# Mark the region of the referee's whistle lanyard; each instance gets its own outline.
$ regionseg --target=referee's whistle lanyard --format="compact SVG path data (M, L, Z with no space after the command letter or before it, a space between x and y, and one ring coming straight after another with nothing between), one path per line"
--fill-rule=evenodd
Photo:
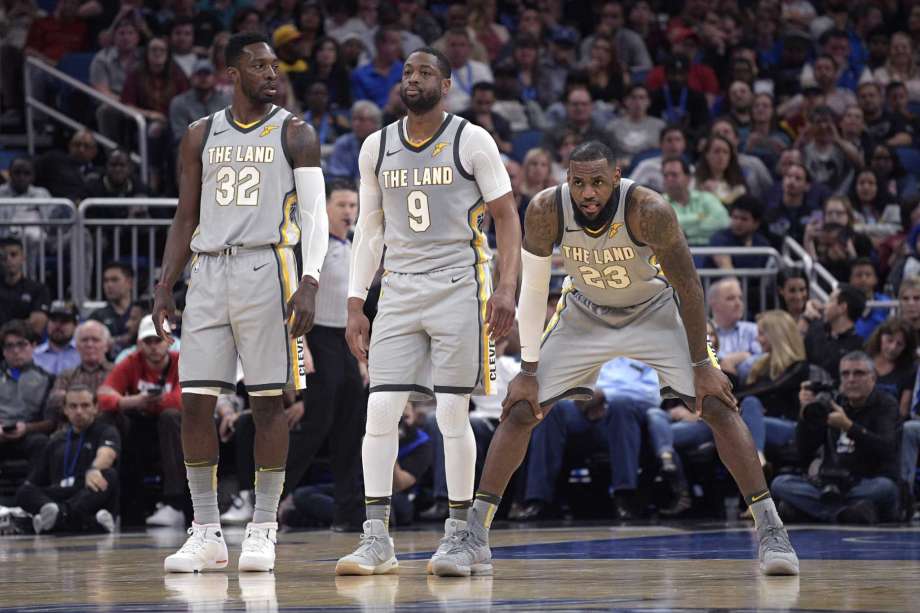
M465 82L460 80L459 75L454 78L453 82L460 86L460 87L467 95L471 96L472 92L472 72L471 67L469 62L467 62L465 71L466 73Z
M666 104L666 113L670 123L679 123L686 114L686 110L688 89L685 85L681 90L678 106L675 110L671 93L671 87L666 83L664 87L664 93Z
M64 456L64 479L61 480L61 487L69 487L74 486L76 466L82 450L85 438L86 431L85 430L80 434L78 443L72 461L70 457L73 434L73 426L68 427L67 441Z

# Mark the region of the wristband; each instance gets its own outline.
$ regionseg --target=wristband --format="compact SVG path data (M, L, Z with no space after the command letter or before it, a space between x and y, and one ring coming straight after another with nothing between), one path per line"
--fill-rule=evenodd
M529 371L525 369L521 368L520 373L526 376L531 377L536 377L538 372L534 371Z
M692 362L690 367L695 368L702 367L707 365L711 365L711 358L707 356L707 357L697 362Z

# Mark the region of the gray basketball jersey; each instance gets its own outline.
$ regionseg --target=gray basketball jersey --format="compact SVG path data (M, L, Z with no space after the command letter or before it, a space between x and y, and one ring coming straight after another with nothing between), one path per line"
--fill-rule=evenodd
M384 241L386 248L384 262L385 270L402 273L422 273L452 267L470 266L488 261L490 256L481 228L485 207L482 195L473 175L462 166L459 148L460 136L468 121L448 113L440 128L430 140L420 146L411 145L406 137L405 118L382 128L376 168L376 174L382 194L382 206L385 220Z
M621 308L642 304L654 298L669 286L657 263L653 252L648 246L633 239L625 223L628 199L636 184L630 179L621 179L610 205L616 207L612 220L596 233L576 223L568 183L563 183L555 189L555 195L561 230L560 250L564 258L565 268L574 288L596 305Z
M263 246L293 246L299 241L300 233L292 166L286 153L283 137L287 122L293 116L286 110L276 106L261 120L244 128L233 121L228 107L208 117L208 128L202 149L202 182L199 224L192 238L191 249L195 252L215 252L230 246L258 247Z

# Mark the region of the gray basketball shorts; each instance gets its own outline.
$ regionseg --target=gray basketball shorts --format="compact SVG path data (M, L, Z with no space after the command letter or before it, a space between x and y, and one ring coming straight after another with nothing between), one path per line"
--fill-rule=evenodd
M592 396L598 373L605 363L616 357L627 357L643 362L657 371L663 396L684 395L694 397L694 382L689 349L684 328L672 290L668 289L646 303L634 307L620 308L597 306L574 289L567 287L560 298L556 310L543 335L537 374L540 390L540 405L550 405L563 398L587 399Z
M236 389L237 356L241 363L247 391L259 391L289 388L305 389L304 338L291 339L284 314L287 301L296 289L299 280L294 252L287 247L266 247L219 254L198 254L194 256L182 324L179 376L181 387L218 387L231 391Z
M485 327L486 304L491 294L491 278L487 262L481 265L443 269L427 273L411 274L388 272L383 275L377 316L374 320L368 356L369 363L370 391L410 391L427 396L437 392L463 394L475 393L485 395L493 393L495 378L495 349Z

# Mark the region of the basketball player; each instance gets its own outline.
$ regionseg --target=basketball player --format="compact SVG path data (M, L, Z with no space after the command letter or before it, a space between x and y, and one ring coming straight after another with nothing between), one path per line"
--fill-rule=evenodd
M436 559L464 524L472 501L476 447L468 416L470 393L477 387L490 394L494 376L494 339L504 336L513 325L515 293L519 266L520 227L508 177L493 139L481 128L444 111L444 99L451 86L449 61L440 52L426 47L410 54L404 65L399 93L409 116L387 126L365 139L359 157L360 181L360 209L354 242L346 335L351 351L361 360L369 359L370 393L362 452L367 520L358 550L338 561L336 574L382 574L398 569L393 542L387 533L394 464L398 453L398 424L411 391L435 396L437 404L436 419L443 437L450 512L441 546L432 559ZM378 311L368 352L369 324L362 307L386 245L387 249ZM486 243L480 227L486 211L495 222L500 258L499 283L493 294Z
M246 530L238 565L240 571L269 571L274 568L277 506L282 491L289 436L281 393L287 387L303 388L303 335L312 327L316 291L328 240L324 185L318 141L312 127L270 102L277 91L278 61L266 38L258 34L239 34L231 37L226 50L227 70L235 86L231 106L192 123L180 146L180 191L178 208L167 239L162 274L155 291L154 319L159 336L170 340L170 328L163 320L176 314L171 288L193 256L183 327L179 374L183 393L182 442L194 513L190 536L178 552L165 558L165 571L190 572L223 568L229 563L217 506L218 437L212 415L220 390L235 390L237 356L241 362L255 422L255 513ZM293 247L301 239L304 274L299 284Z
M560 398L590 399L600 366L617 355L640 360L657 370L663 395L680 398L711 426L720 457L733 476L753 512L759 537L761 570L767 574L798 574L798 560L771 499L750 433L739 416L731 386L707 344L703 290L675 213L659 194L620 177L611 149L595 140L579 145L571 154L566 184L541 191L529 204L525 219L522 290L519 302L519 323L522 351L522 372L510 383L501 420L491 443L467 529L457 537L452 548L433 563L436 575L463 576L493 572L487 532L509 479L524 459L531 431ZM541 338L550 277L550 255L558 244L569 274L555 314Z

